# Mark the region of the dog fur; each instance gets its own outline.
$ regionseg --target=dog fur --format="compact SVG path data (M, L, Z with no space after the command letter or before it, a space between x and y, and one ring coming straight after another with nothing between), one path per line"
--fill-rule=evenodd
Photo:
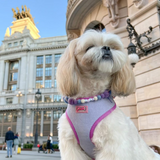
M117 35L98 32L94 30L89 30L80 37L70 42L69 46L66 48L65 52L60 59L58 66L57 73L57 80L58 88L60 92L63 96L69 96L75 98L85 97L89 97L97 95L105 91L106 89L111 90L113 96L126 96L134 92L135 86L135 80L133 72L129 62L128 55L124 53L124 48L122 43L120 39ZM92 141L95 145L95 159L98 160L156 160L160 159L160 158L156 157L154 153L145 143L139 135L136 128L131 120L125 116L123 112L117 106L114 111L100 122L95 129L93 136ZM62 160L92 160L85 153L78 144L74 134L66 118L66 114L63 114L59 121L58 130L59 142L59 146ZM103 54L102 47L104 46L109 46L112 54L110 58L106 59L103 59Z

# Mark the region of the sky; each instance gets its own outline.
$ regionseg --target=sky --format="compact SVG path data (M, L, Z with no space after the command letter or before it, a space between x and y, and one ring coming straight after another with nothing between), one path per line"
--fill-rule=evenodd
M34 20L35 23L37 28L38 28L41 38L58 36L62 36L66 35L66 31L65 27L66 21L67 1L67 0L19 0L0 0L0 45L2 44L2 40L4 40L5 33L7 28L8 27L12 26L13 19L13 15L12 8L16 9L17 6L20 10L21 12L21 6L24 5L22 6L26 5L28 9L29 8L30 8L30 12L33 18L34 17L35 17Z

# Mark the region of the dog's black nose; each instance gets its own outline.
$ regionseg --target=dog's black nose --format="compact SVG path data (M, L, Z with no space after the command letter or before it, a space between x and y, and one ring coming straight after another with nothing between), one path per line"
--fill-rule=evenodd
M110 48L107 46L103 46L102 49L104 49L108 51L110 51Z
M102 58L104 59L108 59L112 58L112 54L109 47L107 46L103 46L102 49L103 54Z

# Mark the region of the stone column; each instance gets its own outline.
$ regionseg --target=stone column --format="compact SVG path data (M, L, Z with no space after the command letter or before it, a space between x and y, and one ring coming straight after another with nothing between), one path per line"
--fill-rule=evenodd
M45 87L45 54L43 57L43 87Z
M36 88L36 67L37 63L36 58L38 57L34 56L33 61L33 88Z
M54 68L55 66L55 56L56 55L52 54L52 87L54 87L55 72Z
M50 135L53 136L53 110L51 110L51 116L50 129Z
M61 107L61 117L63 113L63 109Z
M35 57L32 55L31 54L29 60L30 58L29 70L29 75L28 80L29 84L28 85L28 89L32 89L35 87L33 87L35 83L36 80L34 80L34 75L36 75L36 71L34 70L36 70L35 66L36 68Z
M30 137L32 133L31 134L32 126L32 113L29 109L30 115L27 115L27 111L25 114L26 118L25 125L25 136Z
M42 102L44 102L44 95L40 95L42 96Z
M5 64L5 71L4 84L4 90L7 90L8 88L8 83L9 69L9 61L6 61Z
M41 123L40 136L43 136L43 123L44 111L41 111Z
M34 137L33 133L34 135L33 131L34 123L34 110L32 110L31 116L32 118L31 123L31 127L30 134L33 138Z
M52 96L51 102L55 101L54 100L54 95L52 93L51 97Z
M17 85L17 89L19 89L20 84L20 80L21 68L21 59L19 59L18 72L18 76Z
M5 64L4 60L1 60L0 63L0 92L2 92L3 88L4 74L5 74L4 70L5 66Z
M26 85L27 79L26 79L27 65L27 56L25 56L21 58L21 69L20 82L19 89L23 89L24 90Z
M22 122L21 124L22 120L22 115L18 116L17 117L16 131L17 133L21 134ZM18 111L17 109L17 113L18 115ZM20 111L19 110L19 112L20 112ZM21 135L20 134L20 136L21 136Z

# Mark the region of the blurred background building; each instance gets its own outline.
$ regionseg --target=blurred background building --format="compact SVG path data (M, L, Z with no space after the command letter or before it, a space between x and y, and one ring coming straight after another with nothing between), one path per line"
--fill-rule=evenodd
M30 141L34 141L36 118L36 108L37 106L35 94L39 87L42 94L39 104L38 121L38 139L40 143L45 142L49 133L53 137L53 141L58 141L57 136L57 122L59 118L65 110L67 106L62 100L61 96L58 94L56 84L56 79L55 75L59 58L68 44L67 40L71 40L80 36L88 29L97 29L103 32L111 32L120 36L124 45L126 54L128 52L127 48L130 42L126 28L127 26L126 19L130 18L132 23L139 35L148 29L150 25L154 28L150 35L151 39L151 43L147 43L146 39L142 39L144 48L145 47L160 41L160 14L159 10L160 4L159 0L68 0L68 3L66 17L66 26L67 36L40 38L39 32L34 23L34 20L30 17L16 19L11 27L7 29L2 45L0 47L0 143L4 141L4 136L8 126L12 127L13 131L19 133L23 143ZM139 133L148 145L154 144L160 146L160 62L160 53L158 49L147 56L142 57L133 69L136 80L136 92L125 98L120 98L116 97L116 103L129 118L133 121L139 132Z
M126 28L127 26L126 19L130 18L132 24L135 28L139 35L140 34L148 30L149 26L153 26L153 30L150 36L152 38L150 44L154 43L159 42L160 38L160 16L159 12L160 0L86 0L68 0L66 28L68 39L69 41L82 35L86 30L91 29L98 29L104 32L111 32L116 34L120 36L124 45L126 54L128 52L127 48L130 42ZM147 144L151 145L152 144L160 145L160 50L156 50L147 56L142 57L139 62L135 65L134 70L136 81L136 91L131 95L125 98L116 98L117 104L127 116L131 118L138 130L140 134ZM144 48L149 45L146 39L142 39Z
M34 23L32 17L23 17L17 18L15 15L15 20L12 22L11 31L8 27L2 44L0 48L0 143L4 142L4 137L8 127L11 126L14 133L18 132L20 136L23 143L34 141L35 128L36 124L36 112L37 104L35 96L36 92L39 88L42 95L39 101L38 110L38 141L41 143L46 141L49 134L53 137L53 141L57 142L57 122L59 118L65 110L67 106L62 100L62 97L58 94L57 90L56 75L57 66L59 59L64 51L67 45L67 36L54 37L40 38L39 32Z

